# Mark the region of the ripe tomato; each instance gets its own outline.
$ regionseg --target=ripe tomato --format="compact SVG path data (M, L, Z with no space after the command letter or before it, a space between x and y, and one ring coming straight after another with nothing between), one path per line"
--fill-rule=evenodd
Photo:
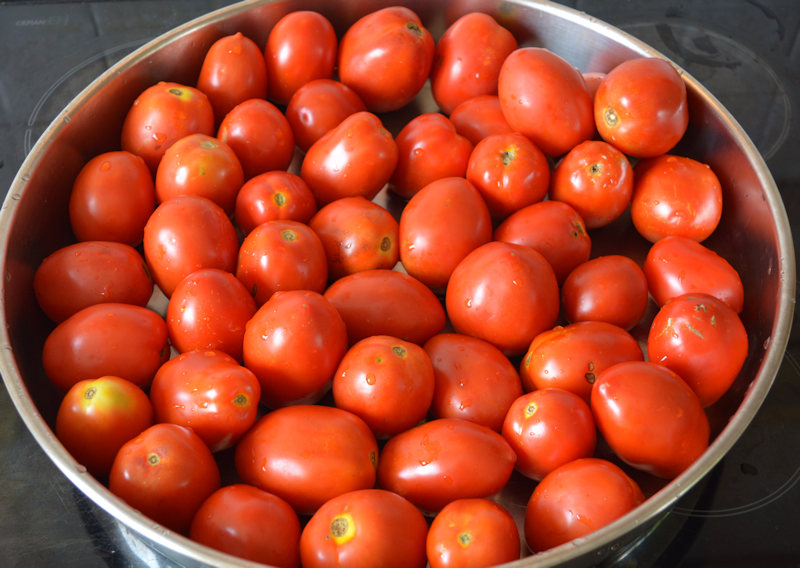
M297 568L299 564L299 547L301 528L298 516L288 503L277 496L250 485L238 483L220 488L208 497L194 515L189 533L192 540L220 551L248 560L281 568ZM270 530L263 530L267 525Z
M114 151L101 154L91 159L84 165L73 183L69 204L69 213L72 230L79 241L99 240L120 242L134 247L141 243L145 224L156 206L156 196L152 173L141 157L126 151Z
M129 505L155 521L176 532L187 534L194 515L205 500L220 487L220 472L211 452L199 436L189 428L173 424L155 424L122 446L113 462L109 479L109 490Z
M431 568L459 568L471 566L494 566L520 559L520 536L515 520L504 507L488 499L477 498L455 500L445 506L432 521L426 540L427 557Z
M327 501L349 491L371 488L375 484L378 447L375 438L365 422L352 413L334 407L319 405L295 405L275 410L263 416L245 435L236 447L235 458L236 471L243 481L275 494L288 502L301 515L312 514Z
M446 309L454 329L458 332L487 340L509 356L523 353L536 335L555 324L559 313L559 293L557 280L552 268L545 258L534 249L519 245L495 241L478 247L463 259L453 271L446 289Z
M599 87L601 83L605 78L607 74L603 72L586 72L582 73L582 75L586 84L587 88L592 96L594 98Z
M477 145L481 140L492 134L499 134L510 133L514 131L508 123L503 114L499 99L496 95L482 95L464 101L453 110L449 117L456 128L457 132L469 140L473 145Z
M697 396L690 386L674 372L664 366L653 362L629 361L610 366L599 375L592 390L591 406L599 431L619 458L630 465L664 479L672 479L681 473L703 453L709 444L709 421Z
M424 568L426 564L425 543L428 530L427 522L421 512L405 498L388 491L370 488L345 493L326 502L311 518L303 530L300 541L300 552L303 568L345 567L380 566L387 568Z
M395 492L404 497L426 512L437 512L450 502L460 498L487 497L499 491L508 481L513 471L516 455L504 438L498 433L488 428L467 420L452 418L441 418L430 421L398 434L389 439L383 449L378 467L378 486Z
M262 223L273 220L291 220L306 224L316 211L316 202L307 184L298 175L284 171L271 171L254 176L243 184L236 196L235 207L235 221L239 229L246 235Z
M329 79L333 76L337 52L337 39L335 31L330 21L318 12L306 10L298 10L285 15L275 24L269 34L264 53L268 75L268 86L269 98L279 104L286 104L297 90L305 84L316 79Z
M57 413L55 429L58 439L80 464L84 465L91 474L102 479L107 478L115 457L122 445L142 432L153 424L153 407L147 395L140 387L127 380L111 376L104 376L94 379L85 379L73 385L62 400Z
M317 402L329 389L331 380L342 357L347 349L347 331L345 324L334 305L319 293L306 290L276 291L269 300L263 304L247 324L245 329L243 357L245 365L257 375L262 387L262 401L271 408L304 402Z
M492 239L492 223L490 213L478 190L464 177L448 177L436 180L425 186L409 200L401 214L399 225L400 259L407 272L434 290L444 289L456 265L473 250Z
M441 333L434 336L425 343L424 348L433 364L435 383L431 412L435 418L464 418L498 431L502 428L504 418L510 406L523 392L519 375L509 359L496 347L487 341L474 337L453 333Z
M644 501L644 496L638 484L614 463L598 458L585 458L570 462L553 471L536 486L527 504L524 522L525 539L532 552L541 552L586 535L607 525L631 511Z
M124 378L141 387L148 386L159 367L168 359L170 354L166 324L161 316L147 308L133 305L116 303L104 303L90 306L79 311L56 326L46 339L42 350L42 360L46 375L61 391L66 392L76 383L87 378L97 378L108 375Z
M594 120L601 137L626 154L641 158L655 157L670 151L683 136L689 121L686 89L682 78L672 64L665 60L656 58L638 58L623 62L610 70L598 87L594 99Z
M390 6L367 14L350 26L340 41L338 56L338 70L341 81L357 92L370 111L380 113L399 109L411 101L421 89L428 78L432 63L435 46L433 38L413 11L403 6Z
M38 304L50 319L58 323L88 306L100 303L121 303L145 306L151 297L153 284L142 257L136 249L123 243L100 241L84 241L60 248L46 257L36 270L33 281L33 288Z

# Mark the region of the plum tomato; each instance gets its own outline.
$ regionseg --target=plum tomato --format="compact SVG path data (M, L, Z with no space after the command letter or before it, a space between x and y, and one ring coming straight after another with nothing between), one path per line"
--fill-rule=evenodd
M591 406L599 432L617 456L627 464L663 479L673 479L688 467L708 448L710 431L709 421L697 395L683 379L667 367L650 361L629 361L616 364L606 369L597 377L591 395Z
M246 235L262 223L273 220L291 220L306 224L317 210L315 199L308 186L298 175L287 171L277 170L263 173L251 178L242 185L236 196L234 217L237 227Z
M514 131L508 123L503 114L499 99L496 95L482 95L464 101L453 110L449 117L456 128L457 132L469 140L473 145L477 145L481 140L490 135L509 133Z
M242 481L274 494L287 501L299 515L311 515L326 502L341 494L360 489L372 488L375 483L378 458L378 447L374 436L365 422L354 414L335 407L299 404L278 409L264 415L241 439L235 450L235 468Z
M595 71L589 72L583 72L582 75L586 84L588 90L594 99L595 95L601 83L606 77L607 73L603 72Z

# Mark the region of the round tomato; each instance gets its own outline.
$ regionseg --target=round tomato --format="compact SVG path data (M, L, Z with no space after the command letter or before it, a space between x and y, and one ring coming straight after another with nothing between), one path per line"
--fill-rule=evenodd
M449 117L456 128L457 132L469 140L473 145L477 145L482 139L494 134L501 134L514 132L503 114L499 99L496 95L482 95L464 101L453 110Z
M582 75L586 84L587 88L592 96L594 98L599 87L601 83L606 77L606 73L602 72L595 71L593 72L586 72L582 73Z
M235 207L235 221L239 229L246 235L262 223L274 220L291 220L306 224L316 212L316 202L307 184L296 174L280 170L262 173L253 177L243 184L236 196Z

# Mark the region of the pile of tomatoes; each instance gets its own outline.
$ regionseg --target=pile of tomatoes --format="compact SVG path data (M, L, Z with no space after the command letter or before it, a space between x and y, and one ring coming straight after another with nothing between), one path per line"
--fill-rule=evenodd
M339 37L323 14L291 12L275 24L264 47L238 32L211 45L195 85L162 82L147 88L133 104L122 127L120 148L89 160L74 182L68 212L76 242L54 252L39 266L33 283L39 304L55 326L43 345L43 369L64 395L55 429L65 447L116 495L164 526L224 552L278 566L456 566L501 564L587 534L626 514L646 499L635 477L675 478L706 450L711 432L706 412L732 385L747 355L741 279L731 264L702 243L718 227L723 192L711 167L673 152L689 122L685 83L671 63L653 57L625 61L605 74L583 73L547 48L520 46L510 31L487 14L469 13L454 20L437 42L408 8L394 6L365 15ZM644 260L592 251L592 234L615 223L632 224L649 249ZM383 121L410 107L426 87L442 112L421 113L392 133ZM512 480L530 491L521 527L496 497Z

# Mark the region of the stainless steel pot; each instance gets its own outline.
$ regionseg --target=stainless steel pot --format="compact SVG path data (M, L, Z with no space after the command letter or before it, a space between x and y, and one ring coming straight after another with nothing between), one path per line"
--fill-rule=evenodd
M605 71L631 57L660 55L640 41L587 15L549 2L482 0L400 1L250 0L211 13L159 37L116 64L77 96L59 115L37 143L17 174L0 213L0 243L2 247L2 344L0 370L14 404L40 446L75 486L118 522L123 533L183 565L254 565L205 548L156 524L115 497L68 454L52 432L60 395L44 375L40 360L41 347L51 325L36 306L32 288L33 275L42 258L71 239L66 208L73 178L88 158L118 147L122 120L136 95L160 79L194 84L206 49L220 37L240 30L263 46L273 23L291 10L314 9L326 15L340 32L366 12L392 4L405 4L416 11L436 37L457 17L474 9L487 12L514 32L522 45L540 45L557 52L583 71ZM668 483L641 478L648 500L635 511L593 534L544 553L519 559L513 566L594 565L612 560L636 540L659 526L678 501L691 493L746 429L772 384L788 341L795 290L795 263L789 224L777 188L761 156L735 119L692 77L684 74L689 93L691 125L677 152L711 164L722 182L725 202L723 220L709 243L738 269L745 284L746 302L742 315L752 346L745 366L730 393L710 409L714 440L706 453L679 477ZM640 258L647 248L624 219L592 237L595 251L621 250ZM511 484L498 498L521 520L531 485L521 481ZM436 110L429 92L423 92L414 105L414 112ZM409 113L400 111L384 118L389 127L402 125ZM378 197L390 206L391 199L384 193Z

